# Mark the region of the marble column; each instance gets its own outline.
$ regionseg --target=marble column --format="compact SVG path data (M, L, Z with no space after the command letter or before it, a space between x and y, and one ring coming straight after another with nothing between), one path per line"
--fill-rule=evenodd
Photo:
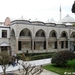
M70 50L70 40L68 38L68 50Z
M46 39L46 52L48 52L48 39Z
M64 50L66 47L65 48L66 43L64 40L64 42Z
M34 37L32 40L32 53L34 53Z
M18 37L16 37L16 48L15 53L18 53Z
M59 39L57 39L57 49L59 52Z
M1 51L1 46L0 48L0 53Z

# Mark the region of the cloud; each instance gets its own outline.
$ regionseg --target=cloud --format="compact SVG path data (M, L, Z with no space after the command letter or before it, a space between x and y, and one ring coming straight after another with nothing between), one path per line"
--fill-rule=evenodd
M29 18L33 19L37 17L39 19L44 21L48 19L49 18L54 18L55 20L59 20L59 15L60 17L59 12L60 5L61 3L62 12L62 16L63 18L66 14L70 14L71 15L74 16L74 14L72 15L71 10L72 5L74 1L75 0L0 0L0 10L1 8L0 17L1 17L0 20L1 22L1 19L4 21L3 19L7 17L8 15L8 17L19 18L20 18L23 14L24 18L28 19Z

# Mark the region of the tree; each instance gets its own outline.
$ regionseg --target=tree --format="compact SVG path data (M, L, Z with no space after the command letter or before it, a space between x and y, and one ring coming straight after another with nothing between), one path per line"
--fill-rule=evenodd
M72 6L72 10L71 8L72 13L75 13L75 0Z
M30 64L26 63L24 63L24 60L22 63L18 63L23 67L21 68L19 68L20 75L39 75L43 70L41 66L31 66Z
M72 60L75 59L75 55L73 51L65 50L61 50L63 51L56 52L53 56L51 62L51 63L56 65L59 66L63 66L63 67L67 66L67 64L68 60Z
M23 67L21 68L19 68L20 75L39 75L43 70L41 66L33 66L30 64L23 62L26 60L26 56L25 55L23 51L21 59L23 61L18 63Z
M8 53L6 52L8 51L2 51L0 54L0 64L2 68L4 75L6 75L6 69L7 69L10 57Z
M75 23L71 26L75 27Z

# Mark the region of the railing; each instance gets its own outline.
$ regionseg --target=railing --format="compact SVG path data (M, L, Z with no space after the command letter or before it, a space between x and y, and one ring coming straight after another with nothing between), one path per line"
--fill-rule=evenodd
M64 37L62 37L61 36L60 41L66 41L68 39Z
M58 39L55 37L49 37L49 41L56 41Z
M35 40L38 41L45 41L45 37L35 37Z
M25 36L20 36L19 39L31 39L31 37Z

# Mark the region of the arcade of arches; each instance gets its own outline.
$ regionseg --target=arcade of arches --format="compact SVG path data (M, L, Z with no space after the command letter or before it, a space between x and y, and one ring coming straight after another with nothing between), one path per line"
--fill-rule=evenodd
M55 30L52 30L49 35L49 37L50 38L46 39L46 35L44 31L44 30L41 29L37 31L34 38L32 38L32 34L30 30L26 28L22 30L21 31L19 35L19 38L17 40L17 47L18 51L24 51L28 50L30 52L43 52L58 51L59 49L64 50L62 49L68 50L69 45L68 36L67 38L67 34L64 30L61 34L60 37L60 39L57 39L57 34ZM15 47L16 43L15 40L16 42L15 33L13 29L12 32L13 33L11 33L13 37L12 36L12 41L14 39L13 43L11 44L14 45L14 49L16 49L16 45ZM72 38L74 38L75 37L75 33L74 32L71 34L71 38ZM71 39L70 43L71 45L71 48L74 48L72 47L73 45L72 44L75 42L71 40L73 39Z

